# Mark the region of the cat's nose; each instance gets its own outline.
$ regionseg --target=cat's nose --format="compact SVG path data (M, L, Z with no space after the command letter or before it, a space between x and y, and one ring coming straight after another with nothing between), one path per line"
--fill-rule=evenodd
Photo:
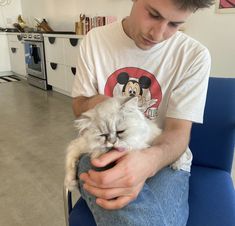
M108 141L106 143L106 147L110 149L111 147L112 149L114 145Z
M108 138L108 142L114 144L115 143L117 139L116 140L116 136L110 135Z

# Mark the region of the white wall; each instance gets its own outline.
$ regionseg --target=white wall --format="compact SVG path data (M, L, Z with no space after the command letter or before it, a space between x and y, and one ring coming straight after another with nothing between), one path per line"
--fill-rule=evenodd
M33 24L34 17L42 18L46 18L53 30L62 31L74 31L74 27L75 21L79 21L79 17L80 13L84 13L91 16L102 15L106 16L111 15L117 16L119 20L120 19L128 15L132 4L132 0L100 0L96 1L92 0L70 0L66 1L62 0L39 0L41 1L33 0L22 0L22 5L23 15L27 22Z
M22 14L21 4L21 0L12 0L12 2L8 5L1 7L0 5L0 27L7 28L5 27L11 28L9 27L13 27L13 23L17 22L17 18L19 14Z
M200 41L206 46L207 46L211 54L212 58L212 66L211 75L219 77L235 77L235 14L219 14L215 12L215 7L211 7L210 9L206 9L199 11L191 17L185 26L185 33L186 33Z

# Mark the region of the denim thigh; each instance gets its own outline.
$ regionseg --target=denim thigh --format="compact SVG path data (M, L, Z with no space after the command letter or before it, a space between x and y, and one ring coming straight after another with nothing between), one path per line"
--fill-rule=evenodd
M189 212L188 201L189 179L190 173L181 170L177 171L173 170L168 166L160 171L154 176L147 180L142 190L136 199L123 208L118 210L106 210L99 206L95 202L95 197L91 195L82 188L82 181L79 182L79 187L81 195L86 201L95 219L97 226L118 226L122 225L129 226L185 226L187 222ZM80 160L78 170L78 175L91 169L90 159L88 155L84 155Z

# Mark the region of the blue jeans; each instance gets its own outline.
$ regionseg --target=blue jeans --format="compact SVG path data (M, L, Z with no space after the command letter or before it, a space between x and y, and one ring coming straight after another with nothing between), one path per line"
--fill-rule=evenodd
M182 170L178 171L172 170L169 166L160 171L154 176L147 180L142 190L136 199L123 208L118 210L106 210L94 203L96 198L81 188L82 182L80 182L80 189L81 195L86 201L95 219L97 226L185 226L187 222L189 212L188 201L189 179L190 173ZM85 172L92 168L90 162L90 158L85 154L80 160L78 170L78 174Z

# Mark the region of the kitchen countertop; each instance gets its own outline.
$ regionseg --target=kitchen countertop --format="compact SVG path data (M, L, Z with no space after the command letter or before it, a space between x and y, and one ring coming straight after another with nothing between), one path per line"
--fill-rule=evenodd
M82 38L85 36L83 35L78 35L68 32L58 32L58 34L55 30L55 33L43 33L42 31L43 36L46 37L52 37L67 38ZM0 31L0 35L16 35L21 34L21 35L25 33L31 33L31 32L14 32ZM32 34L33 33L35 32L32 32ZM37 33L36 31L35 33Z
M84 37L83 35L69 34L57 34L49 33L51 34L43 33L43 36L46 37L51 37L66 38L80 38L80 39Z
M84 38L84 35L79 35L66 33L62 34L64 33L42 33L44 37L48 37L63 38L71 38L80 39ZM10 32L0 31L0 35L22 35L25 33L20 32ZM26 33L28 32L24 32Z
M0 34L6 34L9 35L7 34L15 35L22 34L19 32L0 32Z

